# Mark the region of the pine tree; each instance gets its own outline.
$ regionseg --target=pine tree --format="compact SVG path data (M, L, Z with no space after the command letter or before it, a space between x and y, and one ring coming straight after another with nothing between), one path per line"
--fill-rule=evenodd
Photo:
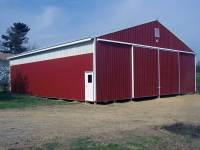
M14 54L21 53L27 50L27 47L25 47L25 44L28 43L28 38L26 37L27 33L31 30L30 29L26 24L18 22L19 23L14 23L13 26L12 26L7 30L6 35L2 35L1 38L3 39L2 43L3 49L5 52L13 53Z

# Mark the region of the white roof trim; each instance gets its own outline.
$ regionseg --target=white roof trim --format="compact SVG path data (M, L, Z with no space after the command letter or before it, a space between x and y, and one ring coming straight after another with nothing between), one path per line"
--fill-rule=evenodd
M91 41L93 38L86 38L84 39L75 41L62 44L60 44L58 45L45 48L39 49L34 50L22 53L11 57L6 58L9 60L20 57L29 55L37 53L46 51L58 48L69 46L82 43Z
M115 43L127 45L138 47L145 48L154 49L159 50L157 49L167 51L180 52L184 53L193 54L195 55L197 53L186 51L179 50L164 48L151 46L139 44L125 42L112 40L102 39L98 38L97 41L101 41L106 42Z

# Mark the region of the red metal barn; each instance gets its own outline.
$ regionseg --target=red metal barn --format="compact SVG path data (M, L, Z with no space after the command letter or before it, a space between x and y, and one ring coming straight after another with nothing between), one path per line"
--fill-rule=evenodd
M20 93L38 96L59 98L82 101L104 102L158 96L158 97L168 95L194 93L196 92L195 71L195 53L171 32L158 21L154 21L149 23L144 24L119 31L97 37L84 39L47 48L23 53L10 58L11 82L11 91L15 93Z

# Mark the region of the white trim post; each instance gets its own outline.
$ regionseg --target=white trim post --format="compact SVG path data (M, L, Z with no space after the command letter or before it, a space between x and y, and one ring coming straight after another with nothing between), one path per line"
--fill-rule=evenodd
M180 79L181 81L181 76L180 63L180 52L177 52L178 56L178 69L179 83L179 94L181 94L181 84L180 86L181 82Z
M134 95L134 48L132 45L131 50L131 73L132 77L131 75L132 80L131 84L132 82L132 89L131 87L132 91L132 100L135 96Z
M96 38L94 38L93 43L93 89L94 87L93 92L94 92L93 95L93 99L95 103L96 101Z
M160 50L159 49L157 50L158 54L157 52L158 56L157 55L158 63L158 96L160 99L161 92L160 88L161 90L160 82Z

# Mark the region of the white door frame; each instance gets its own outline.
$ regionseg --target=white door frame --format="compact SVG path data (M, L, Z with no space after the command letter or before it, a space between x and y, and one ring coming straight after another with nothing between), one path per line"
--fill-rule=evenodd
M94 98L94 73L91 71L86 71L84 75L85 82L84 86L85 84L85 101L95 102L93 101L95 101Z

